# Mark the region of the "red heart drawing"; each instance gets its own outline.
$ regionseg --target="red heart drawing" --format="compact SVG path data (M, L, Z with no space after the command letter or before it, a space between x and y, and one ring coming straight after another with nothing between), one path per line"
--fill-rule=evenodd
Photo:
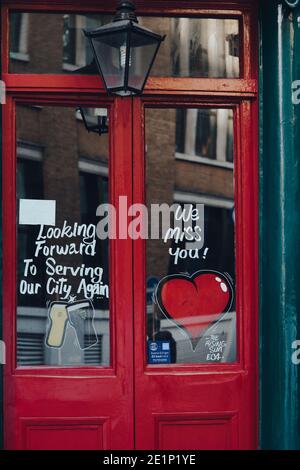
M230 310L233 298L233 289L230 281L225 275L215 271L199 271L191 276L185 275L171 275L166 277L159 282L156 291L156 297L158 305L165 316L186 332L190 339L194 351L204 331Z

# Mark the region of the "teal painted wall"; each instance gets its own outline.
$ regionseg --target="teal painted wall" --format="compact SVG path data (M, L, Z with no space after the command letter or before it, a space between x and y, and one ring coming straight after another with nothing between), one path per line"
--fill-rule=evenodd
M2 328L2 317L3 319L2 311L2 251L2 203L0 209L0 287L1 285L0 292L0 339L4 338L3 337ZM0 448L4 447L3 446L3 365L0 365ZM2 105L0 105L0 190L2 196ZM2 72L1 65L1 57L0 60L0 78L2 77L1 70Z
M300 104L292 105L292 82L300 79L300 6L294 9L288 8L285 2L261 1L261 37L262 41L261 94L261 136L260 169L261 196L260 205L260 296L261 302L260 317L261 359L260 363L261 421L261 447L265 449L300 449L300 366L292 363L292 343L296 340L300 340L300 148Z

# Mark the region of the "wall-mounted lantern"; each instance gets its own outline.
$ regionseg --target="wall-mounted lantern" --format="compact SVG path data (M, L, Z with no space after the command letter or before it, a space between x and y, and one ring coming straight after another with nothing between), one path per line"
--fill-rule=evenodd
M88 132L92 132L96 133L100 135L108 133L108 123L107 108L90 108L78 107L77 112L79 113Z
M141 94L143 90L161 43L166 37L155 33L139 25L135 12L135 5L133 1L125 0L118 2L117 10L113 22L109 23L91 31L84 31L91 45L96 63L106 88L107 92L123 96L127 96Z

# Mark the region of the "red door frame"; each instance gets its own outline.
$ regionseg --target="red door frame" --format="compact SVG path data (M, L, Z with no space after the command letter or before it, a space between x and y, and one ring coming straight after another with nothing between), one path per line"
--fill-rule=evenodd
M146 351L146 240L137 240L134 245L134 271L135 351L135 382L136 446L140 449L157 449L167 450L161 440L161 428L165 425L199 424L205 426L206 421L221 423L230 421L231 441L228 448L241 449L256 449L258 444L258 388L257 365L258 344L257 271L258 189L257 180L257 107L253 100L228 96L202 96L200 92L197 96L170 96L157 99L148 97L134 101L134 129L140 129L134 136L135 159L133 182L134 186L134 203L145 203L145 130L144 113L145 108L206 107L232 107L235 114L235 204L236 226L236 295L237 325L237 362L232 364L171 364L162 366L148 365ZM194 405L196 392L201 396L201 404ZM172 449L180 449L180 432L178 432L178 444L174 443ZM172 393L167 393L165 400L161 391L169 390L172 383ZM218 396L217 400L213 399L214 395ZM251 191L243 190L251 187Z
M129 201L134 198L134 202L144 202L143 146L143 106L207 105L217 104L231 106L236 109L236 163L239 176L237 180L237 251L238 303L243 315L239 327L239 350L241 354L237 364L214 367L214 378L221 383L232 377L243 380L250 376L244 395L252 406L253 417L246 413L242 416L248 420L249 426L243 433L237 447L257 447L258 437L258 214L258 198L257 77L258 73L257 46L257 14L252 2L245 0L207 2L195 1L192 7L188 7L180 1L164 1L152 0L151 5L145 1L138 1L138 14L153 15L205 16L239 18L242 42L241 63L242 72L240 79L149 78L143 98L133 100L133 123L138 126L133 138L134 157L133 176L128 170L132 162L132 146L132 121L127 119L131 112L131 100L116 100L112 106L112 122L115 118L115 131L125 144L117 148L111 140L112 160L120 165L118 169L113 169L114 179L111 190L114 199L119 194L126 194L134 182L134 188ZM8 362L5 368L5 400L9 400L18 390L17 382L11 382L11 377L28 379L34 377L33 370L21 373L14 368L14 360L10 355L11 347L15 338L10 332L14 330L16 257L15 250L15 208L15 151L10 136L15 135L14 118L14 100L52 104L95 104L97 95L104 96L104 89L98 77L26 74L22 76L8 73L8 9L28 11L66 11L74 13L83 11L80 1L57 0L49 1L34 0L21 2L9 0L3 0L2 15L2 78L6 83L8 94L8 103L3 108L3 147L5 156L3 166L3 207L4 301L4 336L7 342ZM143 242L135 240L133 266L126 263L132 254L132 244L123 240L115 243L115 256L111 261L114 272L111 279L112 286L116 277L121 282L125 280L124 272L132 289L122 300L113 295L112 328L118 328L119 335L126 331L128 344L135 345L136 388L139 394L147 382L145 377L164 374L166 370L157 368L153 373L145 364L144 294L145 290L145 262ZM109 380L119 370L124 380L123 384L129 396L131 389L132 395L128 402L131 413L127 413L127 424L133 429L133 372L126 371L125 359L132 365L132 352L123 345L122 354L117 354L116 344L112 338L113 349L118 356L107 371L101 369L98 379ZM112 13L113 8L93 0L85 2L84 11ZM195 369L185 365L191 375L212 373L212 367L199 366ZM135 315L135 336L125 327L126 317L131 324ZM14 419L14 412L6 406L5 423ZM6 445L18 446L13 436L6 433ZM167 372L166 377L180 375L180 366ZM126 443L122 441L121 446L129 448L133 445L133 431ZM61 371L51 368L51 377L60 375ZM123 312L116 326L115 319L119 312ZM136 411L138 417L143 418L138 405ZM141 448L146 445L138 440L136 446ZM153 446L153 438L149 435L149 445ZM132 296L133 286L135 291L134 306ZM133 285L131 279L132 267L134 274ZM88 378L88 370L81 375ZM142 429L138 421L135 429ZM249 187L252 191L241 191ZM91 369L91 379L95 378ZM48 375L40 374L43 379ZM251 345L248 339L251 333Z

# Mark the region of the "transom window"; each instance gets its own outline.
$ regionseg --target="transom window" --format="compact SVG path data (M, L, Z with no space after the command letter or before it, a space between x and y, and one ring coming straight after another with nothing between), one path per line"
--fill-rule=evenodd
M171 17L163 17L140 16L139 20L140 24L161 34L166 34L166 39L161 47L151 72L153 76L192 77L238 78L240 74L239 44L240 40L238 19ZM53 73L57 74L69 72L84 74L98 74L85 38L82 29L93 29L111 21L111 15L98 14L18 13L13 12L10 16L10 73ZM15 53L28 53L27 63L22 65L17 62L23 57Z

